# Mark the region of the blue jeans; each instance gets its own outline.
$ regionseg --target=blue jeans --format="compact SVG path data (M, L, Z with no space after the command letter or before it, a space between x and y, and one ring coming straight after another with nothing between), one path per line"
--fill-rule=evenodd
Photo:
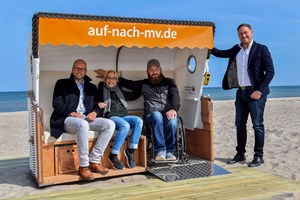
M237 131L237 145L236 150L238 154L243 154L246 152L245 148L247 140L247 126L246 126L249 113L250 113L251 118L253 126L255 137L254 153L254 157L263 157L263 152L265 132L264 128L263 119L265 104L267 100L267 96L263 96L257 100L250 98L251 93L252 94L253 90L244 90L238 89L236 93L236 99L235 103L236 111L236 119L235 123Z
M158 111L154 111L146 116L146 120L147 124L150 124L153 130L154 138L154 153L158 153L160 151L164 151L173 153L175 151L176 147L176 139L177 123L178 119L177 118L173 118L169 120L165 114L164 115Z
M140 117L128 115L129 116L117 117L119 116L114 116L110 117L110 120L114 121L117 130L118 130L115 137L114 143L111 154L118 154L131 128L133 129L131 133L130 139L130 143L128 148L133 149L137 149L143 125L143 121Z

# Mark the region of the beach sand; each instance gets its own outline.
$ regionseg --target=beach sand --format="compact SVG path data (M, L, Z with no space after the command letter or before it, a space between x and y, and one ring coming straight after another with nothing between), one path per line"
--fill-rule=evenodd
M287 98L285 99L268 99L265 111L265 128L266 132L264 154L265 163L255 169L274 174L292 180L300 181L300 102L300 98ZM21 197L26 195L43 193L52 191L71 190L92 187L107 187L114 184L124 184L137 181L141 181L150 179L155 177L149 175L141 174L104 179L100 179L92 182L85 182L64 184L42 188L38 188L31 175L28 165L23 165L10 168L0 168L0 199L16 197ZM234 121L235 116L234 101L214 101L214 131L215 163L227 169L234 167L241 167L246 166L246 163L240 163L227 166L226 162L235 155L236 139ZM28 157L29 153L28 138L28 119L27 112L14 112L10 113L0 113L0 160L24 157ZM249 163L253 158L253 133L251 120L249 118L248 125L248 137L246 158Z

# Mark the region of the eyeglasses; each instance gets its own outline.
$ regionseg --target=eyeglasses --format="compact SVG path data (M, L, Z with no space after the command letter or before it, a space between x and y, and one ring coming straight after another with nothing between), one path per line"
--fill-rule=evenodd
M86 71L86 68L82 68L74 67L73 68L74 71L78 71L81 72Z
M106 77L106 80L117 80L117 78L115 77Z

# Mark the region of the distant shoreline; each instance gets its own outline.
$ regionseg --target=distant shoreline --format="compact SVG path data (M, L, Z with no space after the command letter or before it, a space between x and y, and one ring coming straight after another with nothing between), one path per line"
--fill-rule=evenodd
M275 97L271 98L273 97L268 97L268 100L281 100L286 99L295 100L299 100L300 102L300 97ZM6 111L1 111L1 108L0 110L0 114L5 113L12 113L21 112L25 112L29 111L27 109L23 110ZM212 99L213 102L220 102L224 101L228 102L230 101L234 101L234 99Z
M26 111L27 109L27 93L26 91L22 92L14 92L10 91L12 92L0 92L0 112L11 112ZM202 96L210 96L210 98L214 101L220 101L235 100L235 97L236 89L228 90L224 90L220 87L210 87L204 86L202 92ZM270 93L268 96L268 99L279 98L295 98L300 97L300 86L271 86Z
M280 86L270 86L270 88L283 87L299 87L300 89L300 85L282 85ZM26 92L27 94L27 90L23 91L0 91L0 93L7 93L22 92ZM218 89L218 88L222 89L222 87L216 87L214 86L212 87L208 85L209 86L205 86L202 88L207 88Z

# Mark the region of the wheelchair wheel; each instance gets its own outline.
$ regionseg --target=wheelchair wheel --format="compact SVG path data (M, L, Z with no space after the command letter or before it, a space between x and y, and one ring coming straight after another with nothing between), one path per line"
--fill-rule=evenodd
M183 125L183 121L181 117L178 117L177 135L177 140L178 156L181 163L187 163L188 161L188 155L186 153L186 136L185 129Z

